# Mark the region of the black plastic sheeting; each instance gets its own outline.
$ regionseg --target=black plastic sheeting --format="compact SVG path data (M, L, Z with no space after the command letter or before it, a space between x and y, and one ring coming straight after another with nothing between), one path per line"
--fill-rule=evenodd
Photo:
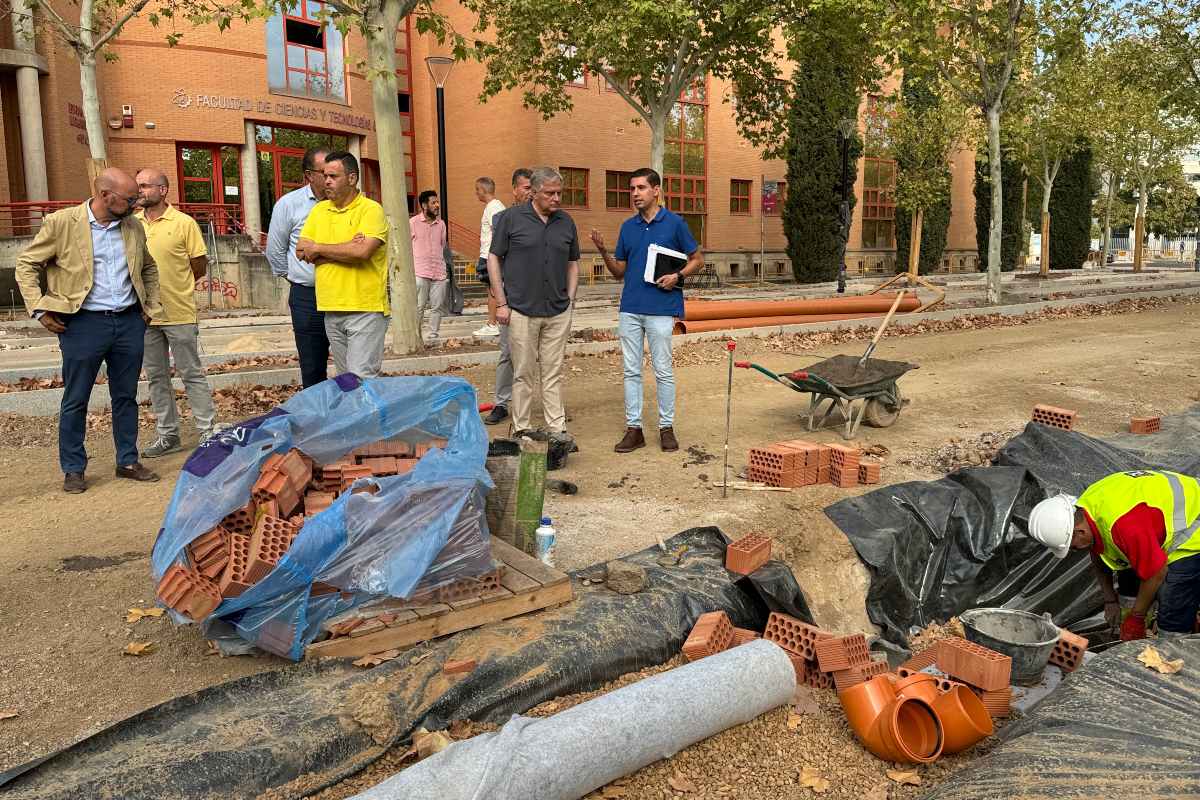
M1086 668L1071 675L1027 716L1001 731L1001 743L986 756L967 765L925 796L925 800L991 800L998 797L1031 800L1071 797L1098 798L1179 798L1200 796L1200 764L1194 732L1200 713L1200 637L1192 636L1166 641L1124 643L1093 658ZM1145 667L1135 657L1150 642L1168 659L1183 658L1184 668L1176 674L1161 674Z
M346 661L308 663L238 680L166 702L119 723L48 758L0 775L2 797L46 800L91 797L154 800L247 797L313 773L323 774L290 796L305 796L360 770L393 745L406 740L418 725L435 731L460 718L499 723L548 699L595 688L620 675L665 662L678 653L697 616L707 611L724 609L736 625L762 629L769 611L780 611L813 621L791 570L779 562L770 562L747 579L724 570L726 539L717 528L693 528L669 539L668 550L687 547L678 564L663 566L664 554L656 546L621 559L647 568L649 586L635 595L619 595L600 586L582 587L577 578L600 569L599 565L575 573L576 601L542 614L516 618L414 648L395 660L369 671L353 667ZM486 641L488 652L474 672L454 684L442 678L442 664L465 643ZM373 720L368 728L353 719Z
M881 628L883 639L904 648L910 628L944 620L971 607L1003 607L1050 613L1057 624L1083 634L1103 629L1102 600L1086 552L1073 552L1061 561L1026 534L1030 509L1044 497L1063 491L1077 496L1091 483L1113 472L1146 468L1164 468L1200 476L1200 412L1195 408L1185 414L1163 420L1164 434L1118 438L1120 446L1081 434L1031 423L999 451L994 466L961 469L937 481L900 483L830 505L825 514L844 531L872 575L867 600L868 617Z

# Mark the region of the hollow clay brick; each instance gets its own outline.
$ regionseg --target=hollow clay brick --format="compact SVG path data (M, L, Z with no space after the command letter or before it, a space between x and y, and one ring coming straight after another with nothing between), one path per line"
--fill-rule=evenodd
M727 615L722 610L701 615L684 643L682 651L689 662L723 651L731 646L733 638L733 627Z
M231 512L221 521L220 526L233 534L249 535L252 531L255 523L256 509L252 500L241 507Z
M213 533L220 533L214 547L210 546L211 542L207 542L203 549L204 554L201 558L196 555L195 549L196 541L192 545L192 553L194 566L199 574L211 580L215 579L222 573L229 561L230 555L230 534L219 527Z
M791 487L795 485L795 471L786 471L771 467L750 465L747 470L747 476L749 480L774 487Z
M832 444L828 446L830 451L830 465L836 467L847 469L852 469L857 477L857 469L861 459L861 451L857 448L847 446L838 444Z
M901 668L916 672L936 664L938 647L934 645L916 653L909 659L901 665Z
M827 445L821 445L818 454L818 467L829 467L832 463L832 447Z
M477 663L475 659L462 659L458 660L445 661L443 668L443 673L448 675L468 673L476 669Z
M1011 675L1011 657L986 648L958 637L952 637L939 641L938 646L937 665L941 671L952 677L985 691L999 690L1009 686Z
M887 661L870 661L865 664L854 665L844 670L838 670L831 673L835 690L840 692L878 675L885 674L889 671Z
M727 549L725 566L727 570L743 575L749 575L769 561L771 556L772 541L770 537L757 533L751 533L728 545Z
M1064 409L1043 404L1039 404L1034 407L1032 415L1032 421L1041 424L1066 430L1071 430L1077 415L1077 411Z
M1082 664L1083 657L1088 647L1087 639L1064 629L1060 629L1060 636L1051 653L1049 663L1057 665L1065 672L1072 672Z
M734 627L733 630L733 646L744 644L761 638L761 634L749 629L739 628Z
M838 670L844 670L856 665L865 665L870 663L869 649L865 637L861 634L853 634L848 636L818 640L814 648L817 661L822 672L831 673Z
M336 498L332 492L314 491L306 492L304 499L304 513L309 516L317 514L331 506Z
M860 484L869 485L879 484L881 476L881 463L874 460L864 460L860 462L858 472L858 479Z
M299 495L284 472L272 470L262 473L252 489L252 496L257 504L262 505L274 501L276 505L274 516L290 517L299 505Z
M796 682L798 685L809 682L809 675L810 663L800 655L786 650L783 651L791 662L795 673Z
M979 696L992 718L1002 718L1010 715L1012 690L1010 685L1000 690L986 691L974 689L975 693Z
M286 520L265 515L260 518L250 539L248 564L245 575L249 583L256 583L267 576L287 551L298 532L297 528Z
M202 560L214 552L223 548L228 538L228 533L219 525L211 530L195 538L188 546L189 553L194 561Z
M347 466L342 469L340 491L347 491L355 481L361 478L371 477L372 474L369 468L364 466Z
M814 688L823 689L835 689L832 674L820 671L813 662L808 662L807 684Z
M290 449L280 460L276 469L286 475L293 489L297 495L303 494L312 478L312 470L311 465L297 449Z
M774 642L790 652L800 655L809 660L815 659L815 643L824 638L832 638L831 634L788 615L777 612L770 612L763 637Z
M221 601L221 595L215 584L192 570L176 563L165 573L159 584L157 593L158 597L164 604L192 620L198 622L208 617Z
M391 476L397 474L397 465L395 457L389 456L373 456L362 460L361 466L369 470L372 475L379 476Z
M222 596L228 598L238 596L253 584L246 575L249 564L250 546L250 536L238 534L231 534L230 559L218 582L218 587Z
M796 465L803 468L816 467L820 467L820 458L821 446L815 443L803 440L791 440L780 443L780 444L789 448L797 453Z
M829 483L840 488L851 488L857 486L859 482L858 477L858 466L849 466L841 467L833 464L830 468Z
M1131 419L1130 428L1130 432L1136 434L1152 434L1161 431L1161 418L1156 416L1154 417L1135 417Z

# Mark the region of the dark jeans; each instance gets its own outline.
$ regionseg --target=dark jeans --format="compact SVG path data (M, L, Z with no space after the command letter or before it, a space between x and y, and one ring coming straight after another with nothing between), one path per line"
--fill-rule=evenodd
M330 350L330 346L325 327L324 313L317 310L315 288L296 283L290 283L289 297L288 301L291 314L295 341L298 353L303 387L307 388L327 379L327 364Z
M58 336L63 361L62 368L64 392L60 409L59 432L59 449L60 465L64 473L81 473L85 471L88 459L84 445L88 404L101 364L106 364L117 466L127 466L138 462L137 436L138 426L137 386L142 364L146 326L137 304L121 312L100 312L81 310L73 315L59 315L67 330Z
M1158 602L1157 623L1160 631L1175 634L1191 634L1196 622L1197 612L1200 607L1200 554L1179 559L1169 565L1165 580L1158 592Z

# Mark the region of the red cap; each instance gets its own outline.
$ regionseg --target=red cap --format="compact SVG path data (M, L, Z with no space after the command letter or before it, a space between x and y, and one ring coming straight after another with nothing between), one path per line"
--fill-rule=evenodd
M726 342L726 349L731 352L735 350L736 346L736 342L732 340Z

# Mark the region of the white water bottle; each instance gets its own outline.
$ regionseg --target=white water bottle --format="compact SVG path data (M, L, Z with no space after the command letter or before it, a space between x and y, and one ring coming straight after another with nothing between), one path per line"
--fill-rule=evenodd
M547 517L542 517L540 526L535 530L535 537L537 556L542 562L548 566L553 566L552 561L551 552L556 540L556 532L551 523L551 518Z

